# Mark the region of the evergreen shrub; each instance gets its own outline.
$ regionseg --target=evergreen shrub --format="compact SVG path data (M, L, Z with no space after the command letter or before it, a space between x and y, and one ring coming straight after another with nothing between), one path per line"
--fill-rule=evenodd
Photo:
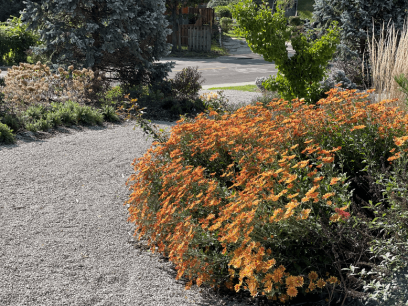
M119 5L117 0L107 0L86 2L79 0L61 0L57 1L45 0L41 2L26 0L26 9L22 15L23 22L27 24L29 29L38 29L43 44L32 49L35 54L46 56L52 63L65 68L72 65L78 69L91 69L95 74L95 79L102 78L109 72L108 82L119 82L130 87L140 84L144 85L157 82L165 78L174 66L174 62L159 63L160 59L169 54L171 45L167 43L167 37L171 32L164 14L166 10L165 2L161 0L149 0L141 1L125 0ZM98 92L106 87L102 84L92 86L93 92Z
M186 289L194 284L248 291L252 296L261 295L284 302L296 297L328 289L330 300L336 295L360 288L363 282L343 270L343 267L361 267L363 262L367 272L374 271L383 253L372 254L369 248L375 239L380 240L379 235L385 227L381 215L374 219L373 209L362 208L377 194L365 185L364 179L375 180L380 169L393 167L395 160L406 159L408 132L408 115L387 106L393 100L372 104L365 99L368 95L349 90L339 92L337 88L331 90L327 98L316 103L319 107L305 105L304 100L295 99L290 102L273 100L267 105L246 106L231 114L220 115L216 110L201 114L194 119L182 118L172 130L171 135L154 143L145 155L132 163L135 172L127 181L132 190L128 202L129 220L137 225L134 236L148 236L152 252L156 249L176 264L177 278L185 277L189 280ZM391 205L387 198L376 209L389 209ZM365 274L364 280L375 279L371 274Z

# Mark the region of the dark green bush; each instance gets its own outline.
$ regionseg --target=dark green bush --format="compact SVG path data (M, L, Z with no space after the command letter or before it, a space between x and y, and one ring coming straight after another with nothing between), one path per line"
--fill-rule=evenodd
M178 99L193 99L197 98L199 90L202 88L201 84L206 80L200 80L202 76L202 73L198 72L198 65L196 68L190 67L185 68L181 71L176 74L174 79L171 79L172 85L173 96Z
M14 140L14 135L12 134L13 130L10 129L6 124L0 123L0 143L2 143L9 144L14 143L15 139Z
M24 123L23 122L17 115L9 113L6 113L3 115L0 114L0 123L2 123L6 125L14 131L18 132L17 131L24 126Z
M218 17L223 18L223 17L232 18L232 14L230 10L227 6L219 6L215 8L215 12Z
M22 24L21 18L14 17L11 19L7 19L9 20L0 24L0 65L6 65L8 66L15 65L21 62L27 62L27 51L31 46L35 46L39 44L39 36L36 32L26 30L27 26Z
M289 25L295 26L299 26L304 24L304 23L299 16L290 16L288 20Z

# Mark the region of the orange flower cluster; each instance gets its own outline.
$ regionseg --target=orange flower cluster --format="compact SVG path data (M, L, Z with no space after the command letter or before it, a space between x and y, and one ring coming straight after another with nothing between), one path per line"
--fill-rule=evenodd
M342 148L323 148L314 142L330 129L337 132L343 124L354 134L370 126L378 126L379 137L389 137L388 131L408 132L400 128L408 126L408 116L402 117L383 105L388 101L371 105L359 101L353 91L339 92L334 88L327 99L319 102L323 107L316 110L298 100L292 100L292 109L288 108L288 102L282 100L269 102L268 108L250 105L234 113L220 116L214 110L208 114L215 119L207 119L202 113L192 122L179 121L166 144L156 142L143 157L133 162L135 173L126 182L134 181L130 198L125 204L130 204L128 221L138 224L135 235L148 235L152 251L156 245L159 251L175 263L178 271L177 279L183 276L190 278L188 289L195 279L198 286L204 283L215 286L213 263L207 247L204 255L198 256L194 250L211 242L222 248L221 255L228 261L230 280L226 285L238 291L243 288L254 296L260 293L285 301L297 295L298 289L306 285L305 293L339 282L334 276L327 279L319 278L316 272L309 272L309 284L304 284L303 276L293 276L285 272L285 266L275 267L276 262L269 247L279 236L275 224L295 220L302 226L311 228L318 220L318 214L313 208L316 204L333 210L330 219L333 223L351 216L345 210L350 206L338 195L345 194L346 186L337 183L345 181L345 177L338 177L333 170L334 154ZM396 146L402 146L408 135L394 139ZM230 182L228 189L223 182ZM401 155L398 151L394 159ZM306 161L300 156L308 156Z

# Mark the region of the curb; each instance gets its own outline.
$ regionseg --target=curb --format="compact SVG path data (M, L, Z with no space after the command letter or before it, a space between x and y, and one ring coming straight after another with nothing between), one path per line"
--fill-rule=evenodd
M202 90L208 90L209 88L216 87L225 87L238 86L251 85L255 85L255 81L251 81L253 82L248 82L234 83L216 84L208 85L204 85L202 86Z
M11 66L0 66L0 71L6 71L11 68L13 67Z

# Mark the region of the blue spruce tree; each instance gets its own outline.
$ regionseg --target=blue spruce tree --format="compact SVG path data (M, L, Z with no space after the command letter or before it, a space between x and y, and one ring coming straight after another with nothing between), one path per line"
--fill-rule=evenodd
M170 52L171 45L166 42L171 29L167 29L168 23L164 15L166 3L162 0L79 0L43 0L39 3L28 0L22 16L22 21L29 25L28 29L38 29L41 36L41 40L45 42L44 46L34 48L34 53L46 55L53 64L64 66L72 65L76 68L90 68L100 76L105 76L107 72L111 72L109 82L118 81L127 86L160 82L165 78L174 66L174 63L154 63Z

